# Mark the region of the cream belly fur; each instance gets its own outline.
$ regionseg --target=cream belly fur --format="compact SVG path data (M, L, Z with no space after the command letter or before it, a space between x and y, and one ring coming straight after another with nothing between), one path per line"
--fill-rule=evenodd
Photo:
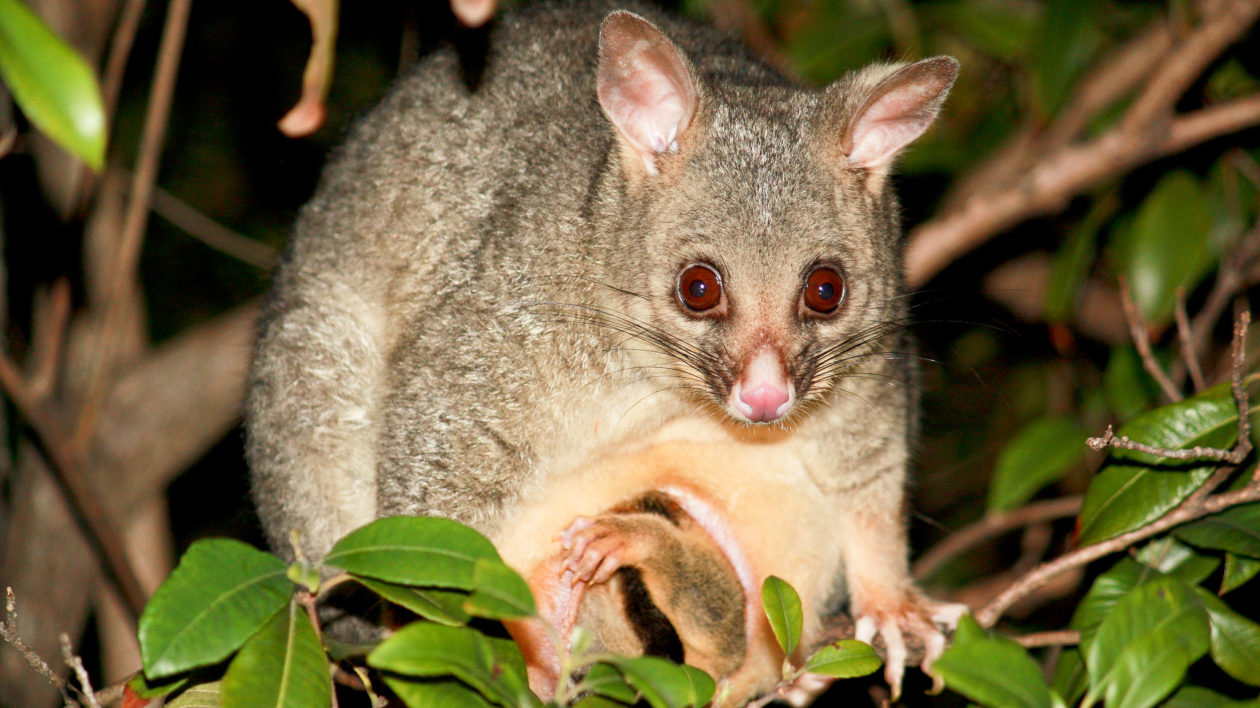
M841 546L832 535L836 522L826 496L813 482L803 461L796 458L789 441L755 442L737 440L722 424L702 419L686 419L664 427L642 443L551 479L527 498L492 538L507 563L529 578L536 592L553 593L561 584L549 585L558 554L563 554L561 536L577 517L596 516L624 501L654 490L668 494L711 535L733 566L745 591L748 653L742 667L726 680L727 703L745 701L776 684L782 658L761 608L760 586L770 574L783 578L799 591L806 620L802 646L809 647L820 639L822 605L835 592L842 573ZM541 599L540 605L566 604L567 596ZM570 627L560 627L566 636Z

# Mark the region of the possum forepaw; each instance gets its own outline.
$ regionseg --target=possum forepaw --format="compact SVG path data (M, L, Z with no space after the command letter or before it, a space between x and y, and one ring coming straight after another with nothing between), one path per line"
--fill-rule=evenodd
M562 573L571 573L572 583L583 582L595 584L607 581L621 567L635 563L640 556L635 538L624 530L621 525L611 520L579 517L561 534L561 542L568 554L561 568Z
M894 603L864 603L861 611L856 614L855 638L871 644L877 636L882 638L885 649L885 678L890 687L892 701L899 699L908 655L907 636L922 645L923 657L919 667L932 678L934 690L940 690L942 686L940 679L932 670L932 666L944 651L946 644L946 635L953 632L960 617L969 611L966 605L936 602L912 592Z

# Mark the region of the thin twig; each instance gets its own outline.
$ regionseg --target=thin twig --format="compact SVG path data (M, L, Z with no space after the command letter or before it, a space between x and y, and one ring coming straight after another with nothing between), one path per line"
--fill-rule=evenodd
M1154 356L1151 347L1149 333L1141 314L1131 297L1127 281L1122 278L1120 284L1121 301L1126 322L1129 328L1132 339L1145 369L1160 386L1167 398L1172 402L1181 401L1183 397Z
M977 622L986 627L992 626L1013 604L1065 571L1083 566L1099 558L1127 548L1138 542L1190 521L1242 504L1260 500L1260 470L1242 489L1216 494L1209 493L1236 471L1236 462L1215 471L1200 488L1158 519L1144 526L1104 541L1082 547L1030 571L975 613ZM1245 364L1245 342L1250 316L1244 309L1235 323L1233 346L1232 394L1238 409L1238 438L1233 451L1239 462L1251 451L1248 393L1243 385L1242 370ZM1174 451L1152 448L1141 451L1175 459L1183 459ZM1107 437L1118 440L1109 428Z
M920 580L929 576L956 556L989 539L1025 526L1073 516L1080 511L1082 499L1079 495L1033 503L1012 511L989 513L977 521L951 534L930 549L915 561L912 567L913 576Z
M1237 423L1237 439L1232 449L1226 449L1204 446L1180 449L1172 449L1139 443L1125 436L1116 436L1110 424L1102 436L1089 438L1086 445L1099 452L1110 447L1140 452L1165 459L1186 460L1214 460L1236 465L1240 464L1252 450L1250 435L1249 404L1249 395L1243 383L1242 372L1245 362L1245 342L1250 321L1250 311L1243 311L1235 324L1231 373L1231 390L1238 410Z
M73 438L77 445L85 445L91 435L108 383L124 311L125 293L135 283L139 257L149 213L152 191L165 139L178 67L186 33L191 0L170 0L168 8L133 177L119 245L112 261L112 267L106 277L104 312L97 327L97 351L90 368L91 372Z
M80 657L75 655L69 636L63 632L59 637L61 645L63 658L67 666L71 668L79 682L79 690L87 704L88 708L101 708L94 691L88 674Z
M1205 387L1204 377L1198 359L1194 344L1188 315L1186 309L1185 287L1177 287L1174 316L1180 347L1181 358L1191 379L1192 384L1196 392L1202 391Z
M1079 631L1071 630L1061 630L1032 633L1015 638L1015 641L1026 648L1053 646L1076 645L1080 643L1081 636Z
M229 229L160 187L154 187L152 206L154 212L191 236L210 247L263 270L271 270L280 259L277 249Z
M18 651L35 671L39 675L58 690L66 701L70 700L69 696L66 691L66 681L54 672L43 659L22 640L18 632L18 627L15 594L11 587L7 587L5 608L6 620L0 622L0 637Z
M65 494L70 508L83 527L88 541L96 550L105 574L114 584L123 600L134 626L148 599L130 565L121 534L102 501L105 497L97 493L83 473L83 468L59 422L30 394L15 365L6 353L0 352L0 386L29 425L32 441Z

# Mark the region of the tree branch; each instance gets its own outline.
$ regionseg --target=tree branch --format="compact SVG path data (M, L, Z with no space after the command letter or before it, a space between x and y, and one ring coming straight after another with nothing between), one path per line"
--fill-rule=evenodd
M912 575L919 580L924 579L958 555L989 539L1026 526L1072 516L1079 512L1082 500L1081 496L1072 496L1032 503L1013 511L989 513L977 521L948 536L917 559L912 566Z

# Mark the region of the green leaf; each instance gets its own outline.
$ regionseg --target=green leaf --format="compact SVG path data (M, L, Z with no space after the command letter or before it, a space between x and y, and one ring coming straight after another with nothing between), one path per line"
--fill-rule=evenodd
M425 622L416 622L404 627L370 653L367 659L368 665L380 670L413 677L430 678L453 676L470 686L491 702L505 706L537 706L541 703L528 689L523 660L515 644L509 640L490 638L469 627L452 627Z
M187 674L175 678L162 681L149 681L142 672L138 672L127 681L128 688L139 697L146 700L150 700L170 694L187 686L191 679Z
M99 87L93 72L80 56L47 27L40 19L18 0L0 0L0 75L25 115L53 141L96 171L103 167L106 141L106 119Z
M230 664L222 682L222 703L229 708L317 708L331 705L331 689L328 660L318 637L304 609L296 602L291 601L288 607L280 611L257 633L247 641Z
M1027 54L1035 27L1036 18L1029 6L982 0L966 0L961 2L944 2L925 5L915 11L925 13L924 20L933 24L947 27L961 39L981 52L1003 60L1015 60Z
M1081 647L1083 651L1088 651L1099 626L1113 611L1117 603L1142 582L1157 575L1151 569L1130 558L1122 558L1095 580L1090 589L1077 606L1069 626L1081 633Z
M221 700L221 683L216 681L197 685L189 688L173 699L165 702L165 708L220 708L224 705Z
M1066 647L1061 652L1055 667L1051 683L1052 690L1062 697L1068 705L1076 705L1084 694L1087 688L1087 674L1081 654L1081 649L1073 647Z
M1258 702L1254 700L1246 701L1236 701L1203 687L1188 685L1179 689L1169 700L1162 704L1162 708L1257 708Z
M871 646L861 641L851 639L839 641L824 647L810 657L803 667L803 670L818 674L840 678L851 678L871 674L882 666L882 661Z
M1210 634L1207 613L1190 588L1175 578L1164 577L1140 585L1119 601L1099 626L1093 640L1084 653L1092 684L1083 705L1092 706L1101 696L1108 708L1145 708L1155 705L1180 683L1190 665L1208 651Z
M791 656L799 643L803 626L803 616L801 602L798 594L786 581L774 576L768 576L763 583L761 591L763 606L775 637L786 656Z
M386 600L402 607L426 619L450 626L458 626L466 624L472 617L462 608L469 595L462 591L434 589L422 589L365 578L356 578L356 582L360 583Z
M1190 291L1211 267L1213 257L1207 246L1212 225L1207 195L1198 180L1187 171L1175 171L1164 176L1137 211L1130 243L1123 249L1121 271L1129 280L1133 298L1149 323L1156 325L1168 322L1171 318L1177 288L1183 287Z
M1096 258L1098 235L1116 211L1120 200L1112 193L1103 198L1097 199L1087 216L1070 231L1062 246L1054 257L1045 296L1046 321L1053 323L1066 323L1072 316Z
M227 539L208 539L192 543L177 567L153 595L140 618L138 633L146 677L158 679L221 661L234 652L288 602L293 588L286 576L287 566L277 558L238 541Z
M638 691L630 686L620 672L608 664L598 663L592 666L581 680L579 686L582 690L590 691L623 704L633 704L638 696Z
M613 657L603 660L618 670L629 684L654 708L681 708L706 706L712 698L717 684L705 673L693 667L676 665L667 660L652 656L642 656L633 658Z
M1163 537L1146 545L1137 552L1136 560L1165 574L1174 575L1190 586L1197 585L1211 575L1221 565L1218 558L1206 556L1196 553L1192 548L1171 537Z
M488 708L492 705L482 695L465 684L453 679L418 679L388 674L383 674L384 681L403 703L410 708Z
M951 645L934 664L934 670L949 688L982 705L1027 708L1050 708L1056 705L1055 697L1047 686L1039 668L1025 649L1009 639L987 635L970 616L963 616L960 621Z
M1152 406L1159 394L1158 386L1144 370L1139 356L1132 345L1113 347L1103 378L1103 389L1108 406L1119 421L1129 421Z
M1209 615L1211 632L1210 651L1213 659L1221 669L1237 680L1255 686L1260 686L1260 625L1236 613L1220 599L1201 588L1195 588L1196 593Z
M1024 428L1007 445L997 459L989 491L988 504L989 511L1006 511L1022 505L1032 498L1042 487L1061 478L1086 452L1085 440L1089 437L1089 431L1076 421L1063 417L1048 416L1035 421Z
M1251 580L1260 570L1260 560L1240 556L1226 552L1225 557L1225 568L1219 593L1223 595L1241 586Z
M492 619L514 619L534 616L537 612L532 594L525 580L516 572L500 561L479 558L474 567L474 584L475 588L464 604L464 609L472 615Z
M1077 0L1049 0L1041 24L1034 36L1035 45L1031 54L1034 76L1036 108L1040 116L1047 118L1055 114L1069 94L1077 76L1091 61L1102 43L1103 35L1095 20L1093 3L1084 3Z
M323 561L327 565L342 568L352 574L407 585L453 588L472 590L474 585L474 569L478 559L501 560L491 543L483 536L474 530L451 520L434 517L390 517L377 520L354 531L335 544Z
M1216 468L1216 463L1170 463L1139 452L1113 449L1106 463L1092 481L1086 493L1079 519L1079 544L1089 545L1140 527L1158 518L1181 502L1205 481ZM1200 445L1228 448L1236 439L1237 411L1227 385L1220 385L1192 397L1145 413L1121 428L1118 433L1141 443L1172 449L1180 449Z
M1229 508L1222 512L1190 523L1180 527L1174 531L1174 535L1181 540L1201 548L1220 550L1254 559L1260 558L1260 503L1252 503Z

